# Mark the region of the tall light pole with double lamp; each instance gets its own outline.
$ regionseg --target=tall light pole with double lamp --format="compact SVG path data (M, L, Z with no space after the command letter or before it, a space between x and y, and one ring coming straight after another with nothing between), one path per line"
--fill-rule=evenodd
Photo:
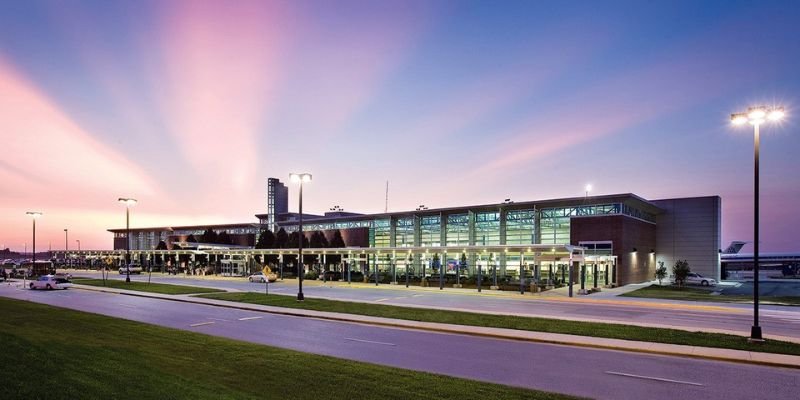
M32 217L33 224L32 228L33 240L32 268L32 273L35 269L36 255L36 246L35 248L36 240L36 220L43 215L42 212L32 212L30 211L25 213Z
M129 213L130 207L137 204L137 200L130 198L119 198L118 202L126 205L126 283L130 283L130 238L129 217Z
M64 229L65 235L65 246L64 261L64 265L66 269L67 260L68 246L68 229L66 228Z
M303 275L304 271L302 259L302 251L304 238L303 229L303 183L312 181L312 175L308 173L290 173L290 179L292 182L299 183L299 217L298 240L299 245L298 248L298 277L299 289L297 297L298 301L304 301L304 295L302 289Z
M763 341L762 331L759 325L759 216L759 152L760 144L759 131L760 125L768 121L776 122L782 120L785 114L783 107L778 107L772 108L761 106L756 107L750 107L746 112L731 114L731 122L735 125L743 125L747 123L751 124L754 128L754 290L754 321L751 331L750 341Z

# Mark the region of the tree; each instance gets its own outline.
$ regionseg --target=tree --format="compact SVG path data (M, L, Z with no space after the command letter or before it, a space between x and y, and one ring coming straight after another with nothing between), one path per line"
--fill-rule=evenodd
M275 247L278 248L287 248L288 242L288 235L284 229L280 228L276 234L275 237Z
M268 249L275 248L276 238L274 234L269 230L263 230L259 236L255 248L260 249Z
M186 242L191 243L197 243L197 240L193 234L191 234L187 237Z
M320 231L315 231L311 233L310 243L310 247L313 248L320 248L325 247L323 244L322 239L320 239L320 235L324 237Z
M673 267L672 272L675 277L675 281L678 283L679 287L682 287L688 275L691 271L688 262L685 260L678 260Z
M159 242L155 249L156 250L168 250L168 247L165 241L164 242L163 240Z
M232 239L228 233L226 232L228 231L224 231L219 234L217 238L216 243L221 244L233 244Z
M209 228L201 235L200 239L202 243L216 243L218 238L218 236L216 232L210 228Z
M661 286L662 282L662 281L667 275L667 269L664 265L664 261L658 261L659 266L656 270L655 273L655 277L658 281L659 282L659 286Z
M334 231L333 237L330 242L329 247L334 248L342 248L346 247L346 245L342 236L341 231L337 229L337 230Z

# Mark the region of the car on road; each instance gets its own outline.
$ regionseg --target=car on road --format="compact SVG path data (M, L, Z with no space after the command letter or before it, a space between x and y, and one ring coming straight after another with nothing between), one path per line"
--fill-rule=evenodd
M72 279L72 275L70 273L64 272L58 272L53 275L57 278L60 278L68 280Z
M142 272L142 268L140 265L136 264L131 264L130 267L130 274L141 274ZM126 275L128 270L126 266L123 266L119 268L119 274L122 275Z
M687 276L685 282L686 284L690 285L713 286L717 286L717 281L711 278L705 277L698 273L690 272Z
M247 277L249 282L255 282L264 283L264 276L263 272L257 272ZM277 279L277 275L273 273L267 274L267 278L271 283L276 281Z
M56 289L66 289L72 286L72 284L69 280L62 278L58 278L53 275L47 275L39 277L36 281L32 281L29 285L30 290L39 289L45 289L49 290Z

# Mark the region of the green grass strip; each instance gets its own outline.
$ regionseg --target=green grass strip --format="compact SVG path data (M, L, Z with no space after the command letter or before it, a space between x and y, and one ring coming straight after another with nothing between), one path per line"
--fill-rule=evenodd
M680 288L673 286L664 286L652 285L621 295L627 297L650 298L676 300L702 301L711 302L738 303L752 303L753 297L749 295L728 295L724 294L712 295L711 290L707 290L687 287ZM765 296L761 295L759 303L767 304L800 305L800 296Z
M141 400L189 399L437 399L576 399L570 396L529 390L310 354L238 341L12 299L0 298L0 366L3 399L102 399L125 398Z
M102 279L91 279L75 278L71 281L76 284L132 290L153 293L174 295L187 294L210 293L216 293L225 292L224 290L209 288L167 284L151 283L136 281L132 281L128 283L122 280L105 279L105 283Z
M675 329L655 328L616 324L587 322L528 317L496 315L404 307L376 304L359 303L311 298L306 297L304 302L297 302L293 296L275 295L266 296L262 293L240 292L202 295L198 297L262 305L313 310L418 321L462 325L513 329L521 330L651 342L785 354L800 355L800 344L770 340L763 343L749 343L745 337L726 334L684 331Z

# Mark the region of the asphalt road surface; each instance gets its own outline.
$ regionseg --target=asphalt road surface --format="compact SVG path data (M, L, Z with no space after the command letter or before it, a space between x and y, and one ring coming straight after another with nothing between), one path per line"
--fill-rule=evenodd
M652 355L428 332L286 316L217 307L72 289L65 291L33 291L9 285L0 285L0 295L170 327L318 354L509 385L604 399L659 399L672 400L679 398L731 400L736 399L797 399L800 392L800 374L797 370L676 357Z
M304 295L312 297L391 305L412 306L483 312L495 314L513 314L538 317L607 321L634 324L653 324L698 329L721 329L748 337L753 323L752 305L742 304L687 302L619 297L595 300L594 296L550 299L528 295L521 297L497 296L488 291L481 295L474 291L469 292L445 291L416 288L405 289L404 284L394 289L385 284L376 289L370 285L359 285L349 287L345 284L323 285L310 283L304 285ZM761 305L760 324L766 337L777 336L800 338L800 307L774 306ZM264 284L248 282L244 277L239 280L221 280L153 274L152 282L212 287L231 290L263 292ZM297 291L296 279L270 284L270 294L296 295ZM96 272L81 272L74 275L99 278L100 274ZM131 276L132 280L147 280L147 274ZM124 279L124 275L113 273L108 276L113 279Z

